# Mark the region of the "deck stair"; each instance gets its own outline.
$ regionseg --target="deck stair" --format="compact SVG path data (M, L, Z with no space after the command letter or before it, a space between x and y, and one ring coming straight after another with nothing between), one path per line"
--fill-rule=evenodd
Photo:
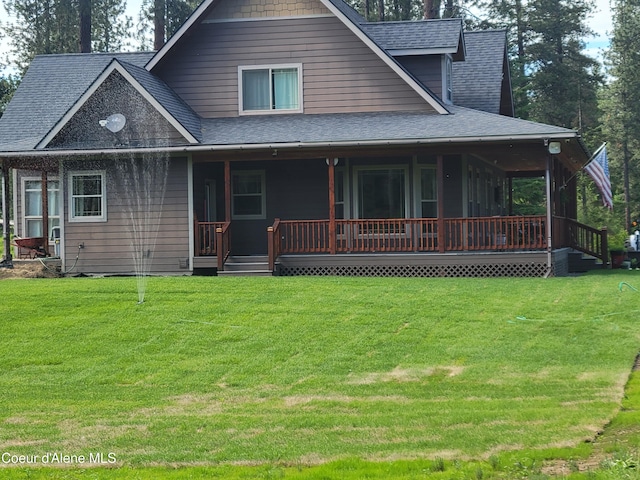
M574 250L569 253L569 273L582 273L598 269L602 269L602 262L598 259L592 256L588 255L576 250Z
M272 276L273 272L269 270L268 257L264 256L250 255L252 256L230 256L225 263L223 271L218 271L218 276Z

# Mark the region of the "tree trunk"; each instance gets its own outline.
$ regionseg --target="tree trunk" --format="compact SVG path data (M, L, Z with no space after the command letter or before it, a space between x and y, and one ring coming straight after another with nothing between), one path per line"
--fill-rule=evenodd
M90 53L91 51L91 0L80 0L79 4L80 18L80 53Z
M154 0L154 49L157 50L161 49L164 44L165 40L165 17L166 5L165 0Z
M434 19L439 18L439 14L440 4L441 0L424 0L424 19Z

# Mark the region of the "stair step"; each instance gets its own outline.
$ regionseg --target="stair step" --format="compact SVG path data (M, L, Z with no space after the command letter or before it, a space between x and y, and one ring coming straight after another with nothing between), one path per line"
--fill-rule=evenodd
M602 268L602 262L598 259L594 257L584 254L578 251L574 251L569 253L568 261L569 265L569 272L574 273L580 273Z
M218 272L218 276L272 276L273 272L269 270L268 257L260 255L250 255L248 256L230 256L225 263L224 270Z
M226 270L222 271L218 271L218 276L273 276L273 272L266 270Z
M226 263L261 263L268 264L268 256L264 255L255 255L237 256L229 256Z

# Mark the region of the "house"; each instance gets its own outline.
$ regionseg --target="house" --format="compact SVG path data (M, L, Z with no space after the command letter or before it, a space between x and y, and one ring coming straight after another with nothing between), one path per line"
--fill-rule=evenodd
M59 253L65 268L87 273L132 273L138 264L147 264L155 274L220 273L242 268L242 261L276 274L515 276L566 275L569 246L606 258L606 234L576 223L576 187L573 176L588 161L588 153L576 131L514 118L504 31L465 32L461 19L368 23L342 0L205 0L175 35L156 53L46 55L35 58L0 122L0 155L5 182L13 182L17 235L37 238L59 236ZM539 216L513 216L510 208L513 177L546 177L547 214Z

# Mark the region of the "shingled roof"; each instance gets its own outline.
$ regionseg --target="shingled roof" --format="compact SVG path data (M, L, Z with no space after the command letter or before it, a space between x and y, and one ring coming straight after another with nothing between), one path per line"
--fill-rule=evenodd
M15 94L0 120L0 150L7 151L33 149L79 99L114 58L142 67L152 58L153 53L130 53L108 54L99 53L91 54L68 54L42 55L35 57Z
M509 66L506 56L507 39L505 30L484 30L478 31L465 32L465 39L467 54L465 62L458 62L453 64L453 87L455 104L492 113L513 116L513 110L509 85Z
M504 141L527 138L562 138L574 136L575 132L564 128L496 115L461 107L453 107L450 115L427 114L412 112L358 113L340 114L306 115L245 116L230 118L219 118L203 119L203 144L220 146L262 144L331 144L352 143L356 144L413 142L420 143L442 143L499 140Z
M465 49L462 20L458 18L454 19L410 21L365 23L361 25L362 29L379 45L394 56L405 55L417 55L450 53L454 60L465 60Z
M162 81L154 75L151 66L158 53L44 55L36 57L0 122L0 152L23 152L47 146L45 140L96 83L115 58L122 69L199 142L183 149L212 148L259 144L296 144L303 146L316 143L336 143L357 145L361 143L390 142L440 143L537 138L572 138L578 135L572 130L519 120L500 115L505 92L500 93L505 70L506 35L504 31L490 31L463 33L461 19L407 22L368 23L342 0L324 0L337 14L347 18L345 22L396 68L402 77L417 84L414 88L427 92L389 53L413 52L419 54L452 51L464 54L466 45L467 61L454 63L454 101L458 106L447 106L448 114L426 114L399 112L350 114L302 115L261 115L213 119L202 119ZM206 10L204 1L197 11L201 14Z

